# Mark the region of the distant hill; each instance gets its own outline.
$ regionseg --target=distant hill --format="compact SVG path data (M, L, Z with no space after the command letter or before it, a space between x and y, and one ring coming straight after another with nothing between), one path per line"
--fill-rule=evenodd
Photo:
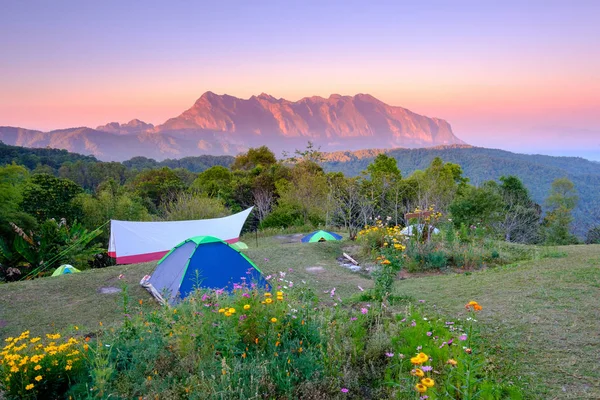
M580 236L585 235L590 227L600 224L600 163L576 157L561 157L519 154L501 150L459 146L451 146L427 149L395 149L384 151L390 156L395 158L404 177L408 176L416 170L425 169L435 157L440 157L445 161L459 164L472 184L478 185L489 180L498 180L501 176L512 175L518 176L529 190L534 200L543 206L553 181L557 178L566 177L573 181L579 194L580 200L574 213L575 219L574 231ZM381 150L366 150L358 152L339 152L326 154L326 162L322 165L326 171L340 171L349 176L359 175Z
M206 92L189 109L157 126L135 119L125 124L113 122L93 128L81 127L44 132L16 127L0 127L0 139L6 144L29 147L52 147L95 156L104 161L123 161L138 155L159 160L207 154L216 155L235 155L248 149L266 144L277 154L305 147L308 140L326 151L351 150L372 147L374 143L384 148L404 147L409 148L457 144L464 144L454 134L449 123L445 120L423 116L401 107L388 105L368 94L345 96L334 94L326 98L316 96L304 98L295 102L263 94L246 99Z
M47 166L56 174L64 163L74 163L78 162L91 163L98 163L102 162L91 156L87 156L58 149L44 148L29 148L7 145L0 141L0 166L13 163L25 166L29 169L33 170L41 166ZM166 159L162 161L157 161L153 159L144 157L134 157L121 163L126 167L132 170L137 170L152 169L164 167L174 168L183 168L196 173L201 172L213 166L218 165L228 167L233 163L235 157L229 156L222 156L203 155L195 157L188 157L180 159Z

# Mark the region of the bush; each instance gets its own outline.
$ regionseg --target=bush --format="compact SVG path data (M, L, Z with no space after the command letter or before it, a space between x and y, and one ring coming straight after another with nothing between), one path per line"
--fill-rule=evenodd
M600 244L600 226L598 226L591 228L588 232L586 238L586 244Z
M71 264L80 269L88 269L88 262L93 260L95 255L103 251L99 244L94 243L94 239L101 234L102 230L89 231L80 224L76 222L69 226L64 219L58 222L52 219L41 224L35 232L26 232L12 223L16 235L11 246L0 238L0 278L7 280L16 280L23 279L29 276L42 276L49 275L53 269L63 264Z
M169 221L191 220L215 218L227 216L230 212L225 206L222 200L215 198L210 198L188 193L180 193L172 200L167 202L163 207L164 220Z

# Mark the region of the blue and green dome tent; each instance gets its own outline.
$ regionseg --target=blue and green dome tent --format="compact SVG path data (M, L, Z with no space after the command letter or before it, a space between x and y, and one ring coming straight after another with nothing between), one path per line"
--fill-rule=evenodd
M301 241L305 243L310 242L317 242L328 241L341 240L342 236L334 233L322 230L318 230L311 233L302 238Z
M267 283L258 267L241 252L220 239L210 236L198 236L186 240L176 246L159 261L153 274L149 277L144 277L140 283L160 302L172 304L186 297L198 287L232 290L234 284L255 284L261 287L265 287Z
M64 264L66 265L62 265L55 270L51 276L54 276L52 277L68 274L77 273L81 272L80 270L68 264Z

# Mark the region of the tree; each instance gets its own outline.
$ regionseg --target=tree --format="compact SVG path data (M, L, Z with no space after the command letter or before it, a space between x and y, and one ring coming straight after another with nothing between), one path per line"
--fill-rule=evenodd
M209 197L219 198L227 200L231 197L233 174L226 168L222 166L214 166L199 174L192 184L191 187L192 191L196 191Z
M8 238L6 239L11 242L14 232L9 223L14 223L22 227L27 230L33 229L36 224L35 218L21 210L21 204L23 197L24 184L30 175L24 167L13 164L0 167L0 237Z
M498 230L502 233L505 240L509 242L530 243L537 243L539 240L539 226L542 212L541 207L530 198L529 193L520 179L514 176L502 176L500 179L501 185L497 186L504 203L504 210L503 217L497 224Z
M258 148L250 148L247 153L243 154L237 156L231 167L232 170L244 170L248 171L260 166L264 168L271 166L277 162L275 155L267 146L262 146Z
M331 196L331 208L333 221L340 222L348 231L350 238L354 239L361 226L363 226L360 213L361 185L360 178L345 178L342 173L329 173L328 180Z
M545 240L547 244L561 245L577 243L577 239L570 232L570 226L573 220L572 211L576 206L578 199L574 184L567 178L558 178L552 184L551 191L546 201L548 212L544 222L545 230Z
M401 185L402 176L395 159L384 154L379 154L372 163L367 166L366 170L362 173L365 178L362 183L364 195L369 198L374 208L373 212L380 215L393 216L395 223L399 223L400 215L399 209L404 185Z
M502 219L503 215L504 206L502 197L492 185L485 185L481 187L476 187L470 186L454 199L449 208L454 225L459 227L463 224L467 226L475 225L479 223L487 227L491 227Z
M595 226L589 230L586 236L586 244L600 244L600 226Z
M277 205L298 210L302 216L303 223L313 223L317 220L321 219L326 214L328 185L327 184L327 179L321 167L312 161L305 161L303 160L295 165L291 170L291 177L290 181L281 179L276 183L277 191L280 197Z
M23 191L22 210L27 213L33 216L40 222L53 218L57 220L64 218L70 221L81 218L82 209L76 204L71 201L84 190L81 187L70 180L62 178L57 178L48 174L37 174L30 177L25 184Z
M164 204L163 209L164 220L169 221L191 220L215 218L226 216L231 213L225 206L221 199L204 197L196 194L181 192L173 199Z
M462 176L462 170L459 165L451 163L444 163L441 158L436 157L425 171L415 171L411 177L416 189L416 203L409 208L421 207L419 208L426 209L432 206L443 212L447 210L449 205L452 201L457 193L466 188L468 179Z
M172 170L167 167L154 170L147 170L140 173L136 176L130 185L136 195L143 199L147 199L148 204L154 209L150 211L156 212L161 204L166 201L172 199L180 192L186 189L186 186L179 176Z

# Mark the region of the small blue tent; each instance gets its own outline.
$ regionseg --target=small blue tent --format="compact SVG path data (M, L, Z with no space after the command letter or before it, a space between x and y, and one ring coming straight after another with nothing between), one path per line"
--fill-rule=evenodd
M167 296L166 302L172 304L178 300L186 297L197 287L232 290L234 283L239 284L245 283L249 286L255 284L264 288L267 284L257 266L241 252L218 238L210 236L199 236L186 240L175 247L158 262L157 267L152 275L143 279L141 284L162 303L166 301L163 296Z
M318 230L311 233L302 238L301 241L305 243L309 242L311 243L316 242L329 241L342 240L342 236L339 235L332 232L322 230Z

